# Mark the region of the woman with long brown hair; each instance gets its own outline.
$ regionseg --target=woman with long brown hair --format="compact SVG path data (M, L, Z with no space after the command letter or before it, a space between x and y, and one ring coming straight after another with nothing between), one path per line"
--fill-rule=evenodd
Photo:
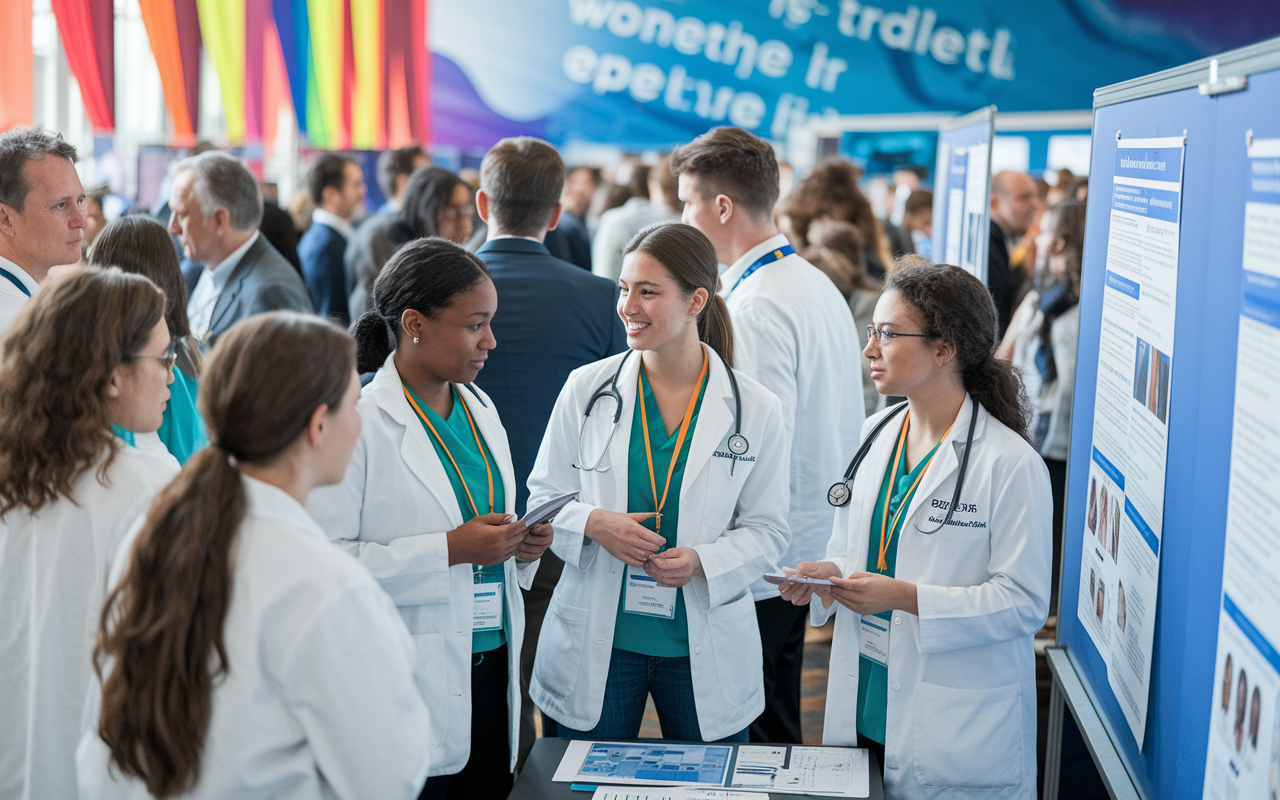
M780 400L759 383L733 368L733 332L727 305L717 293L717 257L712 242L692 225L661 222L641 230L625 248L617 310L626 327L629 351L574 370L558 399L529 481L531 508L570 491L580 495L556 517L553 549L567 564L543 623L529 694L540 709L558 723L561 738L634 738L638 734L648 694L653 696L664 737L690 741L747 741L748 726L765 708L762 644L750 586L773 567L786 549L790 462Z
M163 423L154 436L137 436L134 443L145 448L148 439L155 439L182 464L207 443L207 435L196 407L197 383L200 375L201 357L199 347L191 333L186 310L187 294L177 255L167 230L152 218L138 214L124 216L108 224L98 235L89 252L89 264L101 267L115 267L147 277L165 292L166 304L164 317L177 358L169 403L165 410Z
M875 281L883 280L891 260L890 248L881 223L877 218L870 202L858 187L860 171L853 163L841 158L828 158L818 163L777 206L775 214L779 230L783 232L799 252L813 244L808 230L813 223L823 220L837 220L854 224L862 237L865 256L865 272Z
M362 426L354 405L359 392L353 342L342 332L315 317L280 311L243 320L219 338L205 366L200 403L212 440L154 501L142 525L131 530L112 569L112 590L102 611L94 664L100 683L93 684L76 761L81 797L102 798L193 797L412 798L426 778L427 712L412 675L412 645L391 601L358 563L332 546L302 506L311 489L341 480Z
M74 758L84 697L91 674L91 648L111 559L127 528L177 470L170 459L161 460L125 445L111 429L143 434L160 427L173 362L163 316L164 294L147 279L115 270L77 269L49 281L23 309L0 350L0 647L0 794L19 798L76 797Z

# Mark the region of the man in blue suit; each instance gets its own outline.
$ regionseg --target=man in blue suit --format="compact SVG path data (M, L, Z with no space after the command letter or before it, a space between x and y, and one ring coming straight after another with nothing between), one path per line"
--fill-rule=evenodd
M560 156L548 143L529 137L503 139L488 152L482 163L477 209L488 226L488 239L476 253L490 268L500 302L491 326L497 342L477 380L496 405L509 437L517 488L516 512L523 513L529 495L526 483L559 392L573 369L624 350L626 333L616 312L617 285L551 255L544 243L547 231L555 228L562 212L560 200L566 172ZM532 589L526 593L526 629L522 653L521 764L533 744L532 705L526 693L542 619L563 564L548 551L542 558ZM556 735L547 729L544 716L544 735Z
M313 164L307 175L308 190L315 207L311 225L299 241L297 248L308 290L317 313L334 319L345 327L350 324L344 258L346 247L354 232L351 220L364 203L366 188L361 168L353 159L338 154L326 153Z

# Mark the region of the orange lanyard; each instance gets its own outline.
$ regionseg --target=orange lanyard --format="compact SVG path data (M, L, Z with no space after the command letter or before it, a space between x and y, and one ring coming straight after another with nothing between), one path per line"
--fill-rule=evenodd
M658 532L661 527L661 513L667 499L673 474L696 407L702 384L708 373L708 356L704 349L704 359L699 379L694 389L680 426L677 441L671 459L661 500L658 499L644 392L643 376L644 370L642 362L638 375L638 401L641 411L644 443L656 514L655 525Z
M480 513L461 470L444 441L430 420L417 403L406 385L402 385L406 398L421 421L435 437L436 441L444 452L459 478L475 516L480 516ZM494 481L491 467L473 418L467 406L454 388L456 403L461 405L468 420L479 451L485 464L488 483L488 513L492 513L494 505Z
M887 525L887 538L886 534L886 524L889 518L888 509L899 464L905 450L905 440L908 432L910 411L907 411L895 452L893 469L890 474L890 481L888 489L884 494L882 510L882 520L877 569L884 571L888 569L886 555L902 514L909 504L915 490L928 468L933 456L936 452L937 446L931 451L924 465L904 497L893 517L892 523ZM944 434L943 441L950 434L952 427Z

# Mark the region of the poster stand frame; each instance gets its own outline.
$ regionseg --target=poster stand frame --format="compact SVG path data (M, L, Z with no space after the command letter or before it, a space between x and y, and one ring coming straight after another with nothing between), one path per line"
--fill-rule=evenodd
M948 166L942 162L949 159L949 149L944 146L948 133L985 124L986 157L985 162L985 196L982 206L982 220L977 229L980 233L976 241L980 249L973 262L978 272L976 276L985 283L990 237L991 158L994 141L997 106L989 105L968 113L945 120L939 126L938 161L935 170L935 183L933 213L932 259L940 263L945 262L946 240L951 235L946 227L949 223L949 187L943 184ZM942 225L937 225L938 220L947 221ZM963 265L963 257L956 262Z

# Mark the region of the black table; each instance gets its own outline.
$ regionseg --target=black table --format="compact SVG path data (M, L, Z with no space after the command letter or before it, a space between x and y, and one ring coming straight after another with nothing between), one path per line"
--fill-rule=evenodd
M530 755L507 800L591 800L591 793L572 790L568 782L553 782L553 777L569 744L569 740L553 738L540 738L535 743ZM870 752L870 791L869 800L883 800L883 787L878 763L875 753ZM800 798L820 799L816 796L773 793L768 796L773 800L796 800Z

